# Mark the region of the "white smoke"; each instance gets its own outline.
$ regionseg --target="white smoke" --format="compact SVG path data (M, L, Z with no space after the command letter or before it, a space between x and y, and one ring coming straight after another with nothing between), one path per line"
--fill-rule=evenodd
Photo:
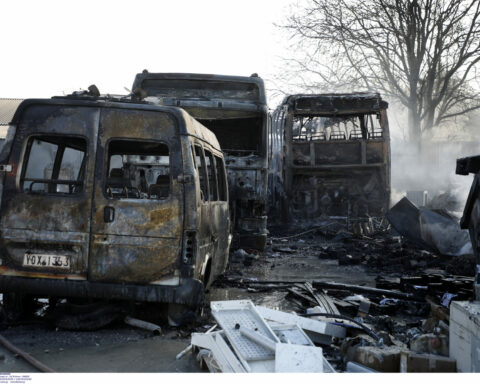
M480 138L478 133L480 126L479 115L472 114L438 127L423 136L421 154L417 155L416 149L407 142L407 115L405 111L391 102L388 110L391 138L391 158L392 186L391 205L395 204L409 191L428 191L428 197L430 201L436 196L448 192L457 200L456 209L462 211L473 179L473 175L463 176L455 174L456 159L469 156L480 155Z

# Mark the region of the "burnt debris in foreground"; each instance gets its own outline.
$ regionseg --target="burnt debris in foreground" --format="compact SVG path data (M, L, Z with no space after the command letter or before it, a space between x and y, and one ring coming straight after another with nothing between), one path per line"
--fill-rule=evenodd
M139 306L117 308L115 319L100 331L73 333L78 344L89 348L91 337L98 337L99 344L129 345L132 341L157 343L183 341L169 355L172 359L189 344L192 333L203 334L217 321L210 314L209 303L228 300L251 300L257 307L274 309L287 313L295 312L327 326L329 330L322 333L303 330L313 343L320 347L328 365L337 372L367 369L382 372L427 371L435 364L437 371L453 371L456 364L448 358L449 338L449 306L453 300L469 300L473 298L474 259L466 256L445 256L428 251L397 235L392 235L390 227L379 221L372 222L369 233L364 230L360 233L334 227L314 228L299 233L273 228L271 238L265 252L247 249L233 257L225 275L216 281L207 293L203 314L188 325L176 328L169 326L166 318L158 317L151 308ZM50 313L46 302L41 304L34 319L43 321L41 325L13 326L4 331L10 340L24 346L26 336L19 334L27 327L36 334L36 340L49 342L49 336L58 324L58 318ZM162 334L155 337L148 331L130 329L123 321L126 315L160 325ZM200 368L192 357L202 351L194 347L193 354L188 353L174 363L181 365L183 370L195 370ZM50 355L42 352L38 356L50 359ZM199 359L204 362L206 354L201 352ZM79 308L68 308L67 313L75 312ZM73 345L61 346L69 351ZM120 335L112 342L112 334ZM54 364L48 363L53 369L58 370Z
M392 235L389 229L377 225L371 233L362 235L347 231L326 230L320 228L299 236L282 232L272 237L272 241L265 254L252 264L249 259L253 253L247 252L244 259L231 264L228 274L216 283L217 290L228 292L226 296L219 294L213 296L229 299L251 299L256 304L308 316L344 327L346 331L345 336L316 340L323 348L324 355L335 370L346 371L349 361L379 372L428 371L422 359L437 363L436 371L455 371L455 361L449 358L449 307L452 301L473 300L474 261L472 256L449 257L427 251L400 237Z

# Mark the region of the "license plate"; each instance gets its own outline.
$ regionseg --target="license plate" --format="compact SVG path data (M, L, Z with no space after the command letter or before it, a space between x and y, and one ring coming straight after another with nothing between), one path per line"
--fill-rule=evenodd
M27 266L43 268L48 267L67 269L71 268L70 267L70 257L68 256L57 255L39 254L24 254L23 266Z

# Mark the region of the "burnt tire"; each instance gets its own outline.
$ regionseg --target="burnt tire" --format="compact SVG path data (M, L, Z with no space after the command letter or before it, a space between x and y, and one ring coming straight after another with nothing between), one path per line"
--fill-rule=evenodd
M32 315L35 309L34 298L23 294L17 293L3 293L3 313L5 318L4 320L8 323L14 323L29 317Z
M195 322L197 315L198 308L193 308L183 304L169 303L168 306L168 322L170 326L181 326Z
M123 309L117 305L105 303L98 303L94 304L82 305L63 304L57 307L55 311L55 316L54 323L57 327L68 330L77 331L90 331L97 330L106 326L118 319L123 315Z

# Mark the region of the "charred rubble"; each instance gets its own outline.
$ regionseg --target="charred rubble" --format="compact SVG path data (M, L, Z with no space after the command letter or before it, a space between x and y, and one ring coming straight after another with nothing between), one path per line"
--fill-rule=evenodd
M438 359L438 371L455 371L454 359L449 359L449 305L454 300L472 300L474 296L473 284L474 280L475 262L472 255L450 256L439 254L397 233L388 222L372 219L369 226L346 228L342 226L319 227L296 233L280 228L271 228L271 241L265 253L259 257L253 250L243 250L233 257L227 275L216 282L216 288L244 290L254 302L264 303L265 296L273 295L276 299L269 304L304 316L315 307L318 312L331 313L330 323L340 324L347 329L345 338L332 339L322 345L326 357L335 369L341 371L354 369L348 363L359 364L379 372L399 372L401 359L410 361L409 371L428 371L422 359ZM320 278L313 272L308 271L314 267L316 260L335 265L337 275L333 278L324 275ZM287 270L295 269L299 272L284 278L278 278L274 269ZM371 283L357 282L350 274L362 274L371 276Z

